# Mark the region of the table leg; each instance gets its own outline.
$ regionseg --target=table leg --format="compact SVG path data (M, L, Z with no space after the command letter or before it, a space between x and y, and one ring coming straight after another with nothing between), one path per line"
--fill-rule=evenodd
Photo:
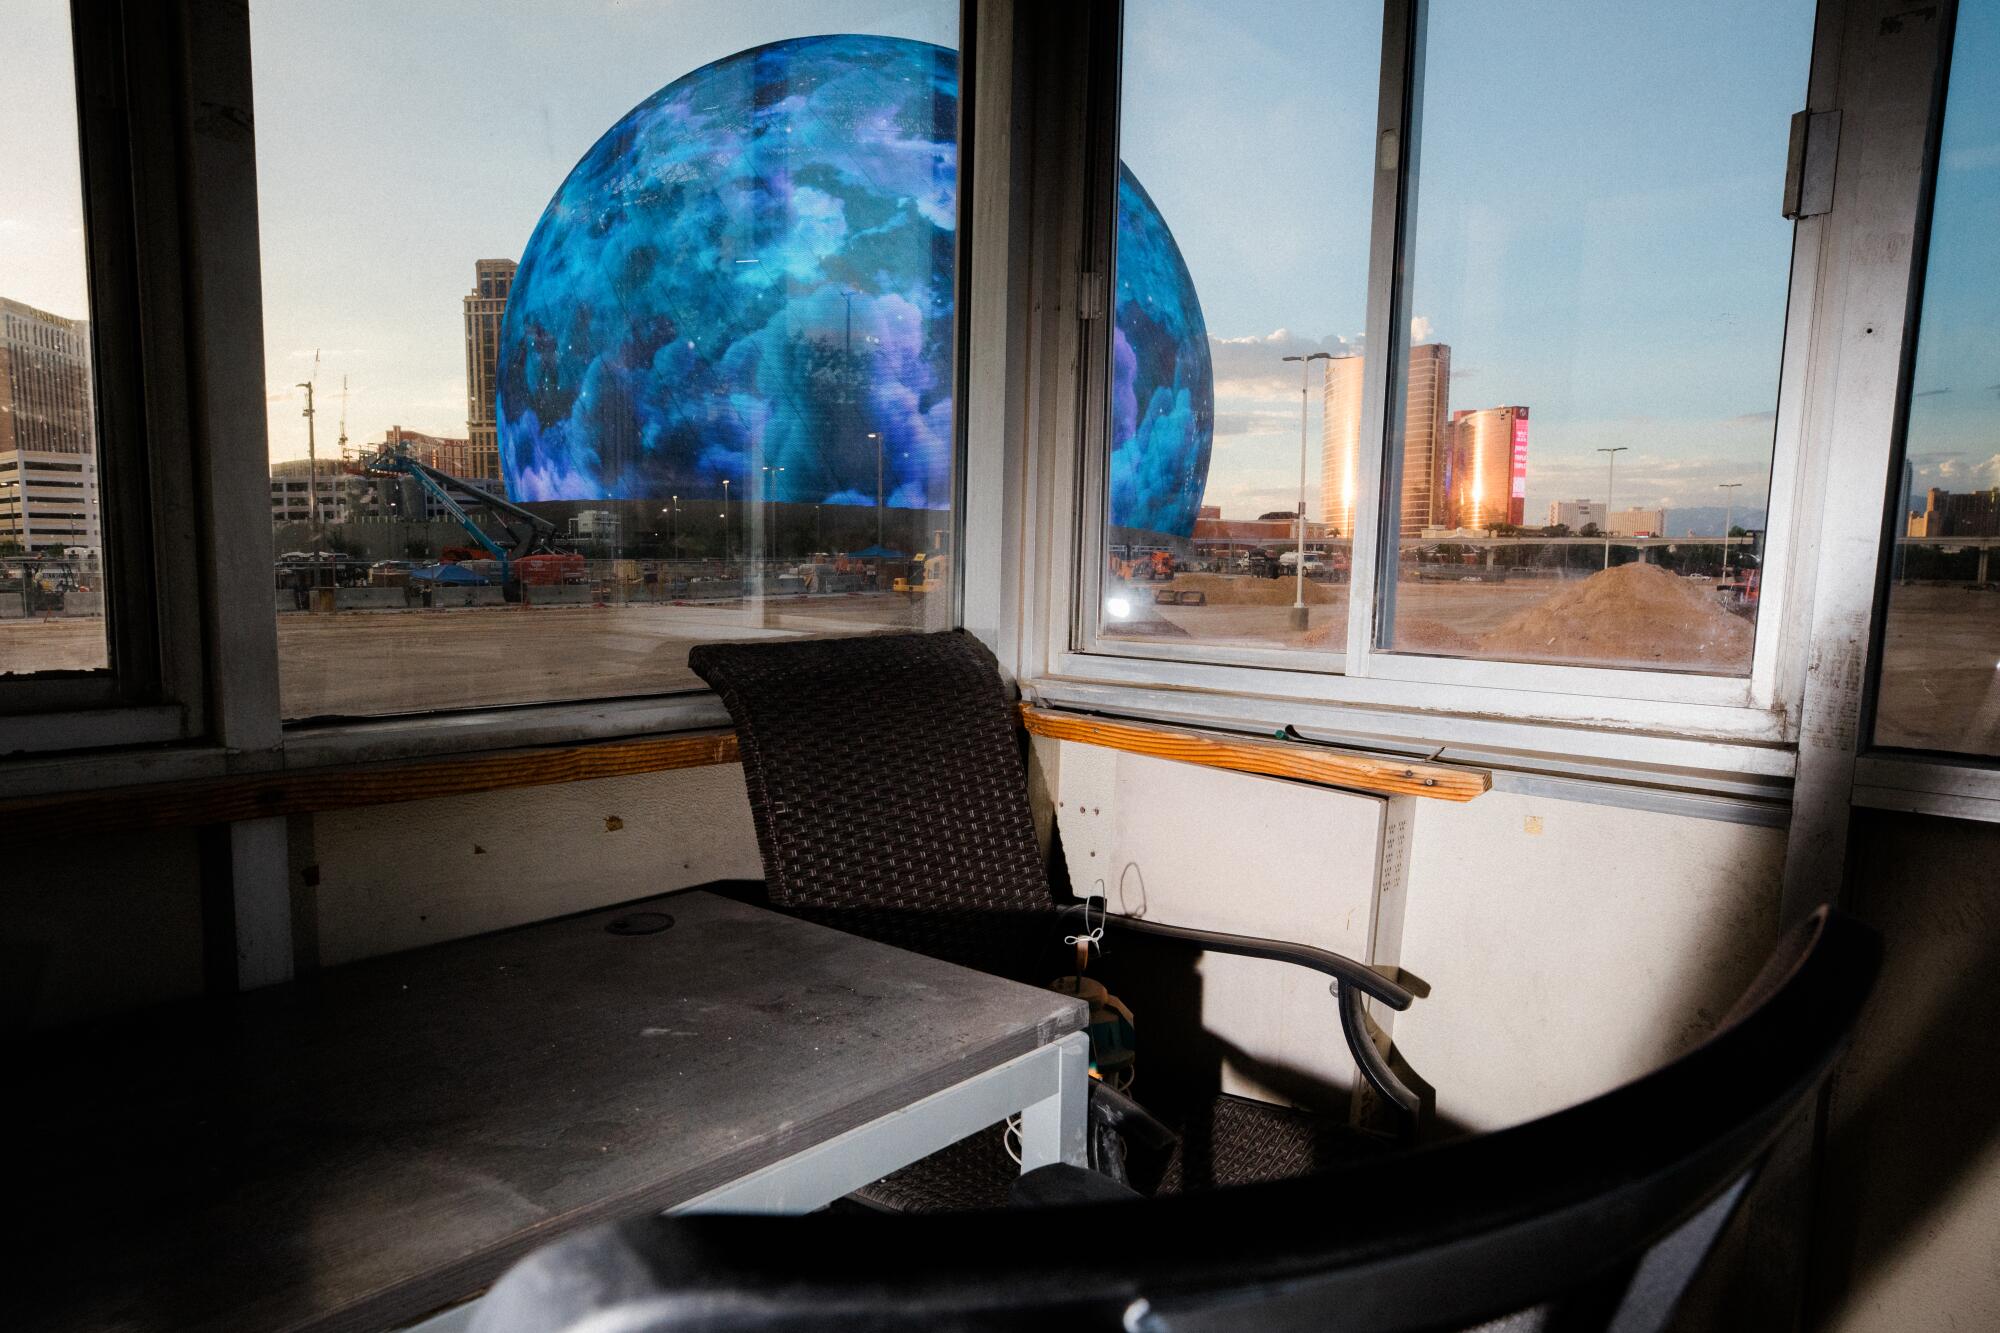
M1087 1127L1089 1040L1085 1033L1071 1033L1055 1045L1058 1057L1057 1088L1053 1093L1024 1107L1021 1116L1022 1171L1058 1163L1087 1166Z

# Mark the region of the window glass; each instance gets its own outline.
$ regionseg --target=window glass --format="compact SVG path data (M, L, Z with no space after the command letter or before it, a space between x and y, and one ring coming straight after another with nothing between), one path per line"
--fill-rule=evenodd
M1409 346L1388 434L1384 550L1395 571L1381 583L1376 642L1399 652L1744 675L1750 668L1792 240L1780 208L1790 117L1803 103L1815 8L1808 0L1745 6L1714 0L1640 7L1558 3L1496 6L1469 0L1432 0L1428 7L1405 261ZM1338 363L1327 368L1328 440L1345 446L1357 398Z
M17 0L0 18L0 37L7 49L8 110L0 118L0 675L105 669L109 664L104 608L104 550L75 83L68 6L63 0Z
M939 629L952 618L959 6L946 0L592 6L509 7L502 23L483 2L328 5L259 0L252 8L271 463L272 584L287 718L395 713L646 693L696 686L685 656L701 640Z
M1946 103L1908 414L1900 507L1896 516L1875 728L1877 744L1983 755L2000 755L2000 558L2000 408L2000 246L2000 85L1990 75L2000 58L2000 6L1971 4L1959 7Z
M1367 296L1368 246L1381 37L1380 3L1198 5L1181 0L1127 0L1124 16L1107 466L1100 634L1106 638L1339 651L1345 640L1350 519L1325 499L1353 445L1322 447L1339 414L1328 385L1357 381Z

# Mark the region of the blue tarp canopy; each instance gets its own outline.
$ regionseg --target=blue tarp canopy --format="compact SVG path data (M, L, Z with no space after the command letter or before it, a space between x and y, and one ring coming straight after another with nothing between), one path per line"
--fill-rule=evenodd
M458 564L444 563L410 570L409 578L413 581L428 582L439 584L474 586L485 586L489 580Z
M886 548L878 544L858 551L850 552L847 558L856 559L887 560L902 560L910 558L906 553Z

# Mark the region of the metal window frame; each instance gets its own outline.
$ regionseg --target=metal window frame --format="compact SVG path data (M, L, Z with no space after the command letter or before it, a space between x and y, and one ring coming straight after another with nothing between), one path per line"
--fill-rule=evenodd
M285 723L277 694L276 630L268 593L268 475L263 404L262 315L248 16L222 0L75 0L73 11L87 180L102 439L117 441L118 510L107 493L105 518L123 562L111 577L121 638L113 677L32 677L0 685L0 751L23 759L0 767L0 792L146 781L165 771L190 774L602 739L716 725L721 709L706 691L668 685L637 694L435 712ZM1027 142L1008 128L1023 116L1013 0L959 0L961 205L955 271L960 303L954 362L957 450L950 620L998 646L1020 583L1007 571L1008 505L1025 482L1005 441L1018 424L1027 317L1020 201ZM120 751L182 741L171 757ZM976 151L980 123L997 127L990 152Z
M2000 756L1881 744L1875 739L1886 652L1886 621L1894 590L1894 548L1902 527L1900 476L1908 452L1910 416L1920 339L1943 136L1950 92L1957 6L1952 4L1940 31L1934 94L1910 254L1910 285L1879 541L1874 570L1875 593L1867 638L1868 669L1862 689L1856 732L1860 747L1850 775L1852 805L2000 823Z
M1052 478L1029 522L1044 532L1040 627L1021 663L1022 673L1056 697L1086 692L1143 709L1169 691L1182 708L1194 693L1214 700L1220 716L1230 694L1265 698L1272 710L1307 713L1344 706L1425 716L1428 734L1449 739L1471 718L1529 724L1545 742L1550 730L1606 730L1764 748L1795 742L1810 623L1810 554L1800 533L1823 461L1807 429L1827 218L1800 218L1795 227L1773 443L1764 593L1750 675L1735 677L1604 667L1542 665L1383 652L1373 645L1383 597L1370 577L1350 582L1348 625L1339 651L1319 652L1176 643L1171 646L1106 638L1095 624L1102 588L1104 414L1092 398L1102 380L1103 314L1079 312L1081 273L1104 272L1115 203L1099 179L1077 225L1084 239L1066 248L1060 236L1044 237L1038 282L1047 314L1075 313L1079 340L1051 337L1039 367L1047 398L1075 393L1075 430L1049 411L1032 446ZM1379 445L1360 452L1357 486L1371 500L1357 507L1353 567L1380 572L1395 382L1407 348L1390 334L1397 326L1419 103L1424 0L1385 0L1367 322L1369 344L1393 349L1366 372L1362 411L1362 437ZM1096 37L1077 103L1093 107L1068 130L1097 156L1116 162L1117 9L1110 3L1112 38ZM1824 36L1842 0L1822 0L1805 80L1808 98L1829 54ZM1063 144L1045 140L1045 150L1061 157ZM1752 754L1741 765L1752 771L1764 762Z

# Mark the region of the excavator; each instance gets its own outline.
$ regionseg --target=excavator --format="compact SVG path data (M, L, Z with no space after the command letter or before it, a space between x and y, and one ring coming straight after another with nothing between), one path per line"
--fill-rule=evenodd
M498 563L503 595L508 602L520 601L523 569L545 557L581 565L581 557L556 551L551 543L556 530L552 522L394 449L385 449L363 463L360 470L370 476L411 478L461 525L477 547ZM462 493L471 506L487 508L505 535L505 545L476 523L453 492Z

